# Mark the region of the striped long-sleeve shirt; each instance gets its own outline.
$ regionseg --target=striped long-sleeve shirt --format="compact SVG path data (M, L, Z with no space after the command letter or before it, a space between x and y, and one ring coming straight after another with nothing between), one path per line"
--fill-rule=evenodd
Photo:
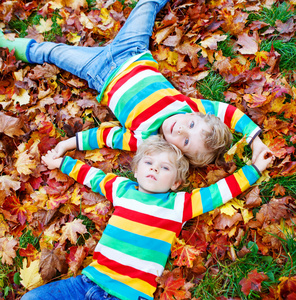
M139 144L151 135L157 134L164 120L175 114L185 113L200 112L206 114L213 114L219 117L229 128L241 133L246 136L249 143L260 133L260 128L247 116L238 109L233 106L220 102L190 98L182 94L174 88L171 84L158 70L158 64L153 58L150 52L133 57L118 69L114 73L106 82L98 99L103 105L108 105L122 126L117 126L111 123L92 129L77 133L77 148L80 150L90 150L100 148L104 146L117 149L136 151Z
M173 192L154 194L148 194L138 191L138 184L126 178L119 177L112 173L106 174L100 170L89 166L80 161L65 156L61 166L62 172L66 174L104 196L113 203L114 211L95 250L92 263L81 272L109 293L121 299L130 300L153 300L153 295L157 286L155 279L162 274L173 243L180 232L184 223L192 218L214 209L238 195L256 182L260 175L255 166L245 166L234 174L206 188L195 189L192 193L184 192Z

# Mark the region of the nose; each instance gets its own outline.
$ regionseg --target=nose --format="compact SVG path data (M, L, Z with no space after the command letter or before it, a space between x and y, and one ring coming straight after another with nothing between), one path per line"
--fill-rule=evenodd
M178 135L180 135L184 133L185 131L185 129L183 125L180 125L177 131Z
M159 169L155 166L151 166L150 169L150 170L156 172L154 173L158 173Z

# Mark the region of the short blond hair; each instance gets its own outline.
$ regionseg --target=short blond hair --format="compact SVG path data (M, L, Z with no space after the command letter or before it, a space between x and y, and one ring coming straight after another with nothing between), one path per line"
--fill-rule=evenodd
M205 148L209 151L206 153L198 153L198 151L194 154L185 154L188 158L190 162L193 166L201 167L206 165L210 163L221 164L224 160L224 155L230 146L232 141L232 134L226 124L223 123L220 118L214 115L210 114L203 114L197 111L197 113L204 121L209 127L210 131L203 131L203 137Z
M140 145L139 145L136 153L131 163L132 171L135 172L140 160L146 155L156 154L166 152L170 155L171 159L171 163L176 167L177 171L177 176L176 181L181 181L180 187L185 185L188 174L189 168L189 162L187 158L183 154L179 148L174 145L169 143L160 135L153 135L148 138Z

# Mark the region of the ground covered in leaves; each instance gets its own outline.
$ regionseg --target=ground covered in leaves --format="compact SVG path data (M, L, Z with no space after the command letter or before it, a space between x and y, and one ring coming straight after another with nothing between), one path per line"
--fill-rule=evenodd
M295 0L285 1L268 0L264 1L208 1L172 0L157 16L151 44L152 53L159 62L162 73L181 91L189 96L227 102L239 108L251 117L263 130L261 138L275 154L276 160L273 166L263 174L262 180L241 196L219 209L188 222L172 250L171 256L163 276L158 278L159 286L154 299L296 299L296 277L295 208L296 178L295 174L296 114L295 96L296 92L296 21ZM40 163L40 157L62 140L73 136L76 132L90 128L113 119L108 110L96 102L96 92L88 88L86 82L52 65L29 65L16 60L13 53L0 47L0 172L0 298L19 299L26 291L50 281L78 274L90 261L96 244L112 212L112 207L106 199L70 179L57 170L49 171ZM100 46L110 42L122 26L136 2L105 0L4 1L0 5L0 25L9 40L15 37L29 37L41 42L45 40L84 46ZM226 157L228 163L221 167L211 165L191 171L189 188L207 186L232 173L238 168L249 162L251 150L240 142ZM106 171L115 171L122 175L130 176L130 163L132 154L108 149L80 152L72 151L70 154ZM241 139L235 135L235 142Z

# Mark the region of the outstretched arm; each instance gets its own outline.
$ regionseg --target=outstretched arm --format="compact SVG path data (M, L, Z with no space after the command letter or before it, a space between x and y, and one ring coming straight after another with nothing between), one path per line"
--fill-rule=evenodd
M258 135L253 141L251 145L252 153L252 163L255 163L257 159L261 152L266 151L272 153L272 152L262 141L259 137Z
M208 187L193 190L192 194L188 193L185 202L185 211L187 215L184 215L184 222L192 218L212 210L222 205L245 191L260 178L262 172L271 164L274 159L273 154L269 150L265 150L258 155L254 164L250 166L246 165L233 174L220 180L216 183Z
M74 149L77 147L76 142L76 137L73 137L66 140L64 140L58 143L54 149L55 151L55 155L54 153L53 158L59 158L63 156L66 152Z

